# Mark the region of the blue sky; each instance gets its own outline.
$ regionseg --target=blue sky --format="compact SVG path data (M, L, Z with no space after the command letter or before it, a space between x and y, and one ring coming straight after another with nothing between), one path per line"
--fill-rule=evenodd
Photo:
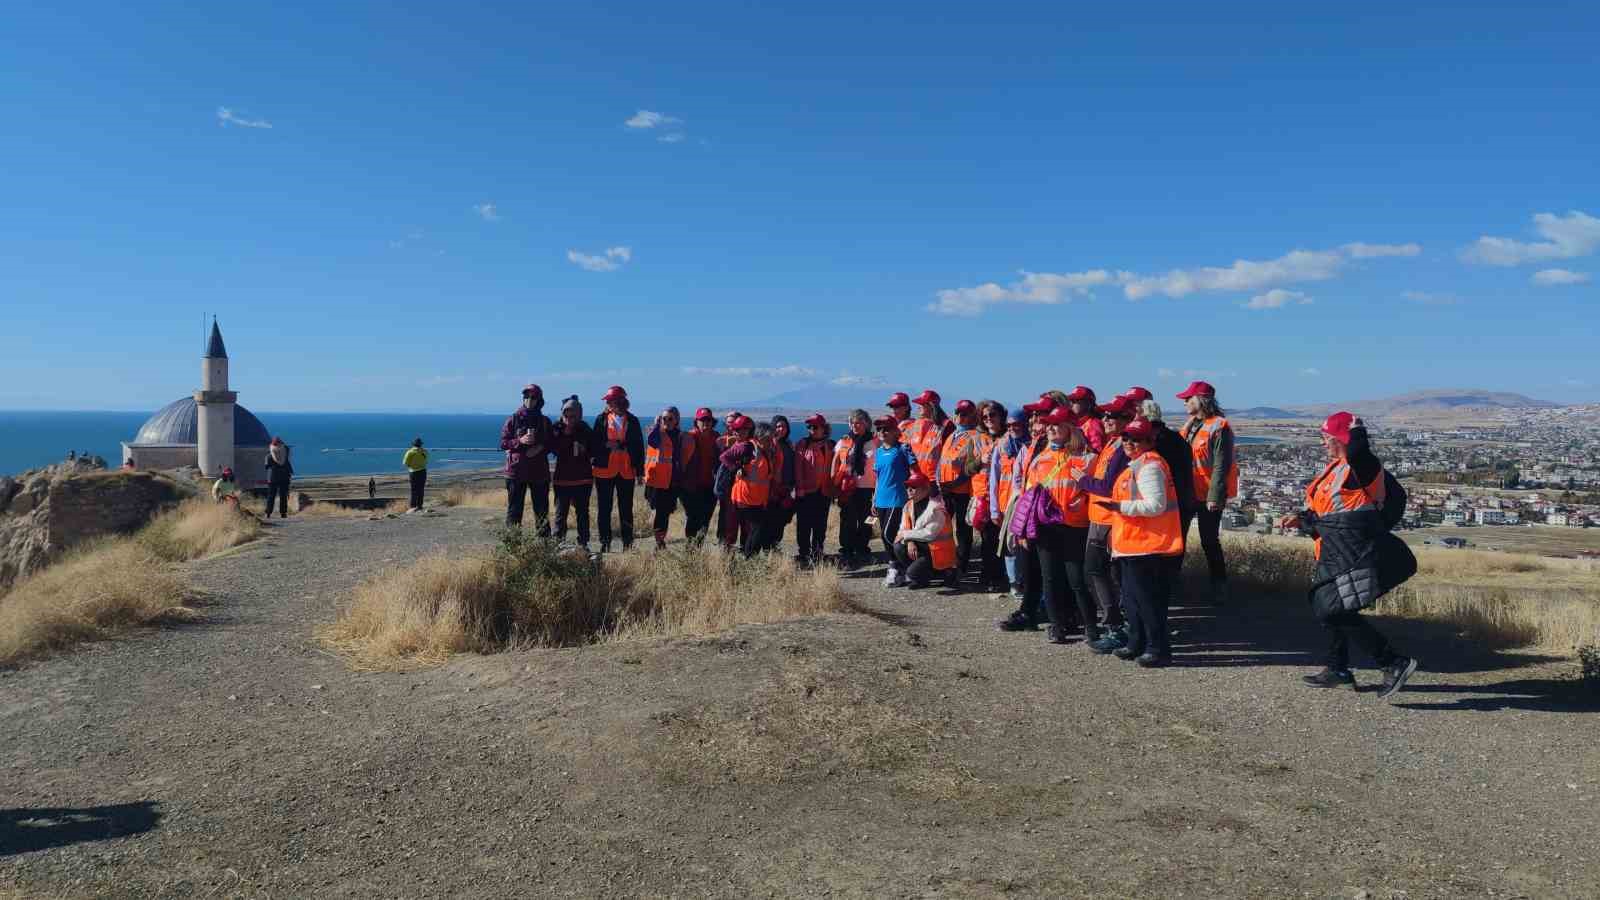
M151 408L195 388L203 311L221 316L242 401L260 410L502 410L527 379L589 399L613 381L650 400L723 404L830 381L1016 400L1079 381L1109 392L1137 382L1169 395L1195 374L1216 383L1227 406L1351 400L1429 387L1480 386L1570 402L1600 399L1593 347L1600 290L1600 68L1593 3L1402 9L1393 4L1339 4L1337 9L1198 4L1080 8L1074 4L804 4L378 5L277 3L245 8L81 3L13 8L0 38L0 303L8 337L0 362L0 408Z

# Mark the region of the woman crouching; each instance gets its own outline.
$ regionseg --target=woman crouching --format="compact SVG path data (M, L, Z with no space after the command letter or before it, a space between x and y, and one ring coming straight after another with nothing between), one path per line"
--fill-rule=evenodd
M906 479L907 500L902 509L902 524L892 540L895 562L890 571L890 586L907 586L917 589L928 587L936 576L946 583L953 583L956 573L956 549L950 516L941 498L932 494L932 479L919 470L914 470Z

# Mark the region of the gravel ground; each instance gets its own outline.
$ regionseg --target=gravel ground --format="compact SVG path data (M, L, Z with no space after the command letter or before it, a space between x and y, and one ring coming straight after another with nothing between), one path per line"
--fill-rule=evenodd
M1172 619L1182 666L1155 672L991 627L1009 605L989 595L883 590L873 572L847 582L863 613L742 629L719 637L465 658L421 673L355 674L311 636L361 577L435 549L465 550L487 541L494 516L454 509L437 518L276 520L267 541L192 566L195 581L214 596L205 624L134 636L0 676L0 896L113 896L590 897L928 896L1597 897L1600 887L1600 704L1573 681L1575 663L1463 648L1446 633L1387 623L1427 667L1391 705L1366 692L1311 691L1296 684L1320 638L1298 607L1182 608Z

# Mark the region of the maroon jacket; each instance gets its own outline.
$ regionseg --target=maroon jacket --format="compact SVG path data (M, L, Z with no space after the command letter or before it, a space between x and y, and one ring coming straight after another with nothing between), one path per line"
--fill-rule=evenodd
M539 483L550 481L548 455L553 448L553 432L550 420L541 413L520 406L507 420L502 427L500 446L506 452L505 477L520 481ZM518 438L526 432L534 435L534 447L540 448L534 453L529 454Z

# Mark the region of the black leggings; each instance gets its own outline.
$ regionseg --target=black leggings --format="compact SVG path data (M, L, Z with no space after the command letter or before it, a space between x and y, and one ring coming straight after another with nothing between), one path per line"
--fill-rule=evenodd
M526 499L531 499L537 533L541 536L549 536L549 482L525 481L507 478L506 482L507 496L507 507L505 523L509 527L520 527L523 520Z
M803 559L820 560L823 555L830 504L830 500L818 490L796 499L796 538L799 556Z
M290 486L288 482L279 483L271 482L268 487L265 516L270 519L275 499L278 505L280 518L287 518L287 504Z
M590 537L590 511L589 502L592 489L592 484L566 486L558 485L554 487L555 499L555 536L557 540L564 540L566 534L569 509L574 510L576 522L576 531L578 543L587 548Z
M749 558L762 550L762 541L767 512L764 507L743 507L730 505L731 513L735 523L738 544L744 557Z
M956 570L958 577L965 574L967 564L971 555L973 540L973 527L966 521L968 509L973 498L970 494L956 493L945 493L943 497L952 522L956 546Z
M409 472L409 484L410 490L409 507L413 509L419 508L423 505L427 473L426 469Z
M1109 525L1091 524L1087 530L1086 549L1084 567L1086 579L1099 607L1099 625L1104 628L1118 628L1124 621L1120 590L1116 579L1117 571L1110 556L1109 541Z
M935 572L933 565L931 548L927 542L915 541L897 543L892 547L896 565L910 584L916 587L925 587L929 585ZM913 544L918 551L915 559L911 558L909 549Z
M653 522L653 530L658 537L664 537L669 527L671 514L676 510L678 501L678 491L673 488L659 489L652 488L647 489L649 504L654 511Z
M1062 628L1071 627L1075 619L1082 619L1091 639L1099 638L1093 619L1093 606L1083 577L1083 561L1087 529L1062 525L1040 526L1037 538L1031 542L1025 591L1025 605L1037 611L1042 596L1044 608L1052 624Z
M680 498L684 508L686 537L692 541L702 540L711 523L712 512L716 502L716 497L709 488L701 490L684 490Z
M857 488L845 500L840 512L839 537L841 556L858 559L868 556L871 530L864 522L872 508L873 488Z
M1219 535L1222 515L1222 511L1212 512L1202 504L1198 507L1186 510L1182 514L1182 524L1183 534L1187 537L1191 521L1198 518L1201 544L1208 565L1210 581L1215 582L1227 581L1226 563Z
M615 501L621 532L621 538L625 547L632 544L634 537L633 500L634 480L627 478L596 478L598 530L602 545L608 545L612 539L611 513Z
M894 539L898 532L901 522L904 505L891 508L875 507L874 512L879 525L880 535L886 555L892 563L896 558L894 544Z
M983 526L980 532L980 556L981 560L980 579L983 587L994 590L1008 590L1009 586L1000 557L1001 534L999 526L992 521Z
M1138 654L1149 653L1159 657L1169 657L1171 653L1168 625L1169 584L1172 568L1170 558L1158 555L1119 557L1122 594L1129 627L1128 648Z
M1349 645L1352 638L1363 647L1378 667L1386 668L1393 664L1396 656L1385 637L1372 626L1358 611L1344 610L1323 618L1322 623L1329 633L1330 641L1325 663L1330 668L1341 672L1349 668Z

